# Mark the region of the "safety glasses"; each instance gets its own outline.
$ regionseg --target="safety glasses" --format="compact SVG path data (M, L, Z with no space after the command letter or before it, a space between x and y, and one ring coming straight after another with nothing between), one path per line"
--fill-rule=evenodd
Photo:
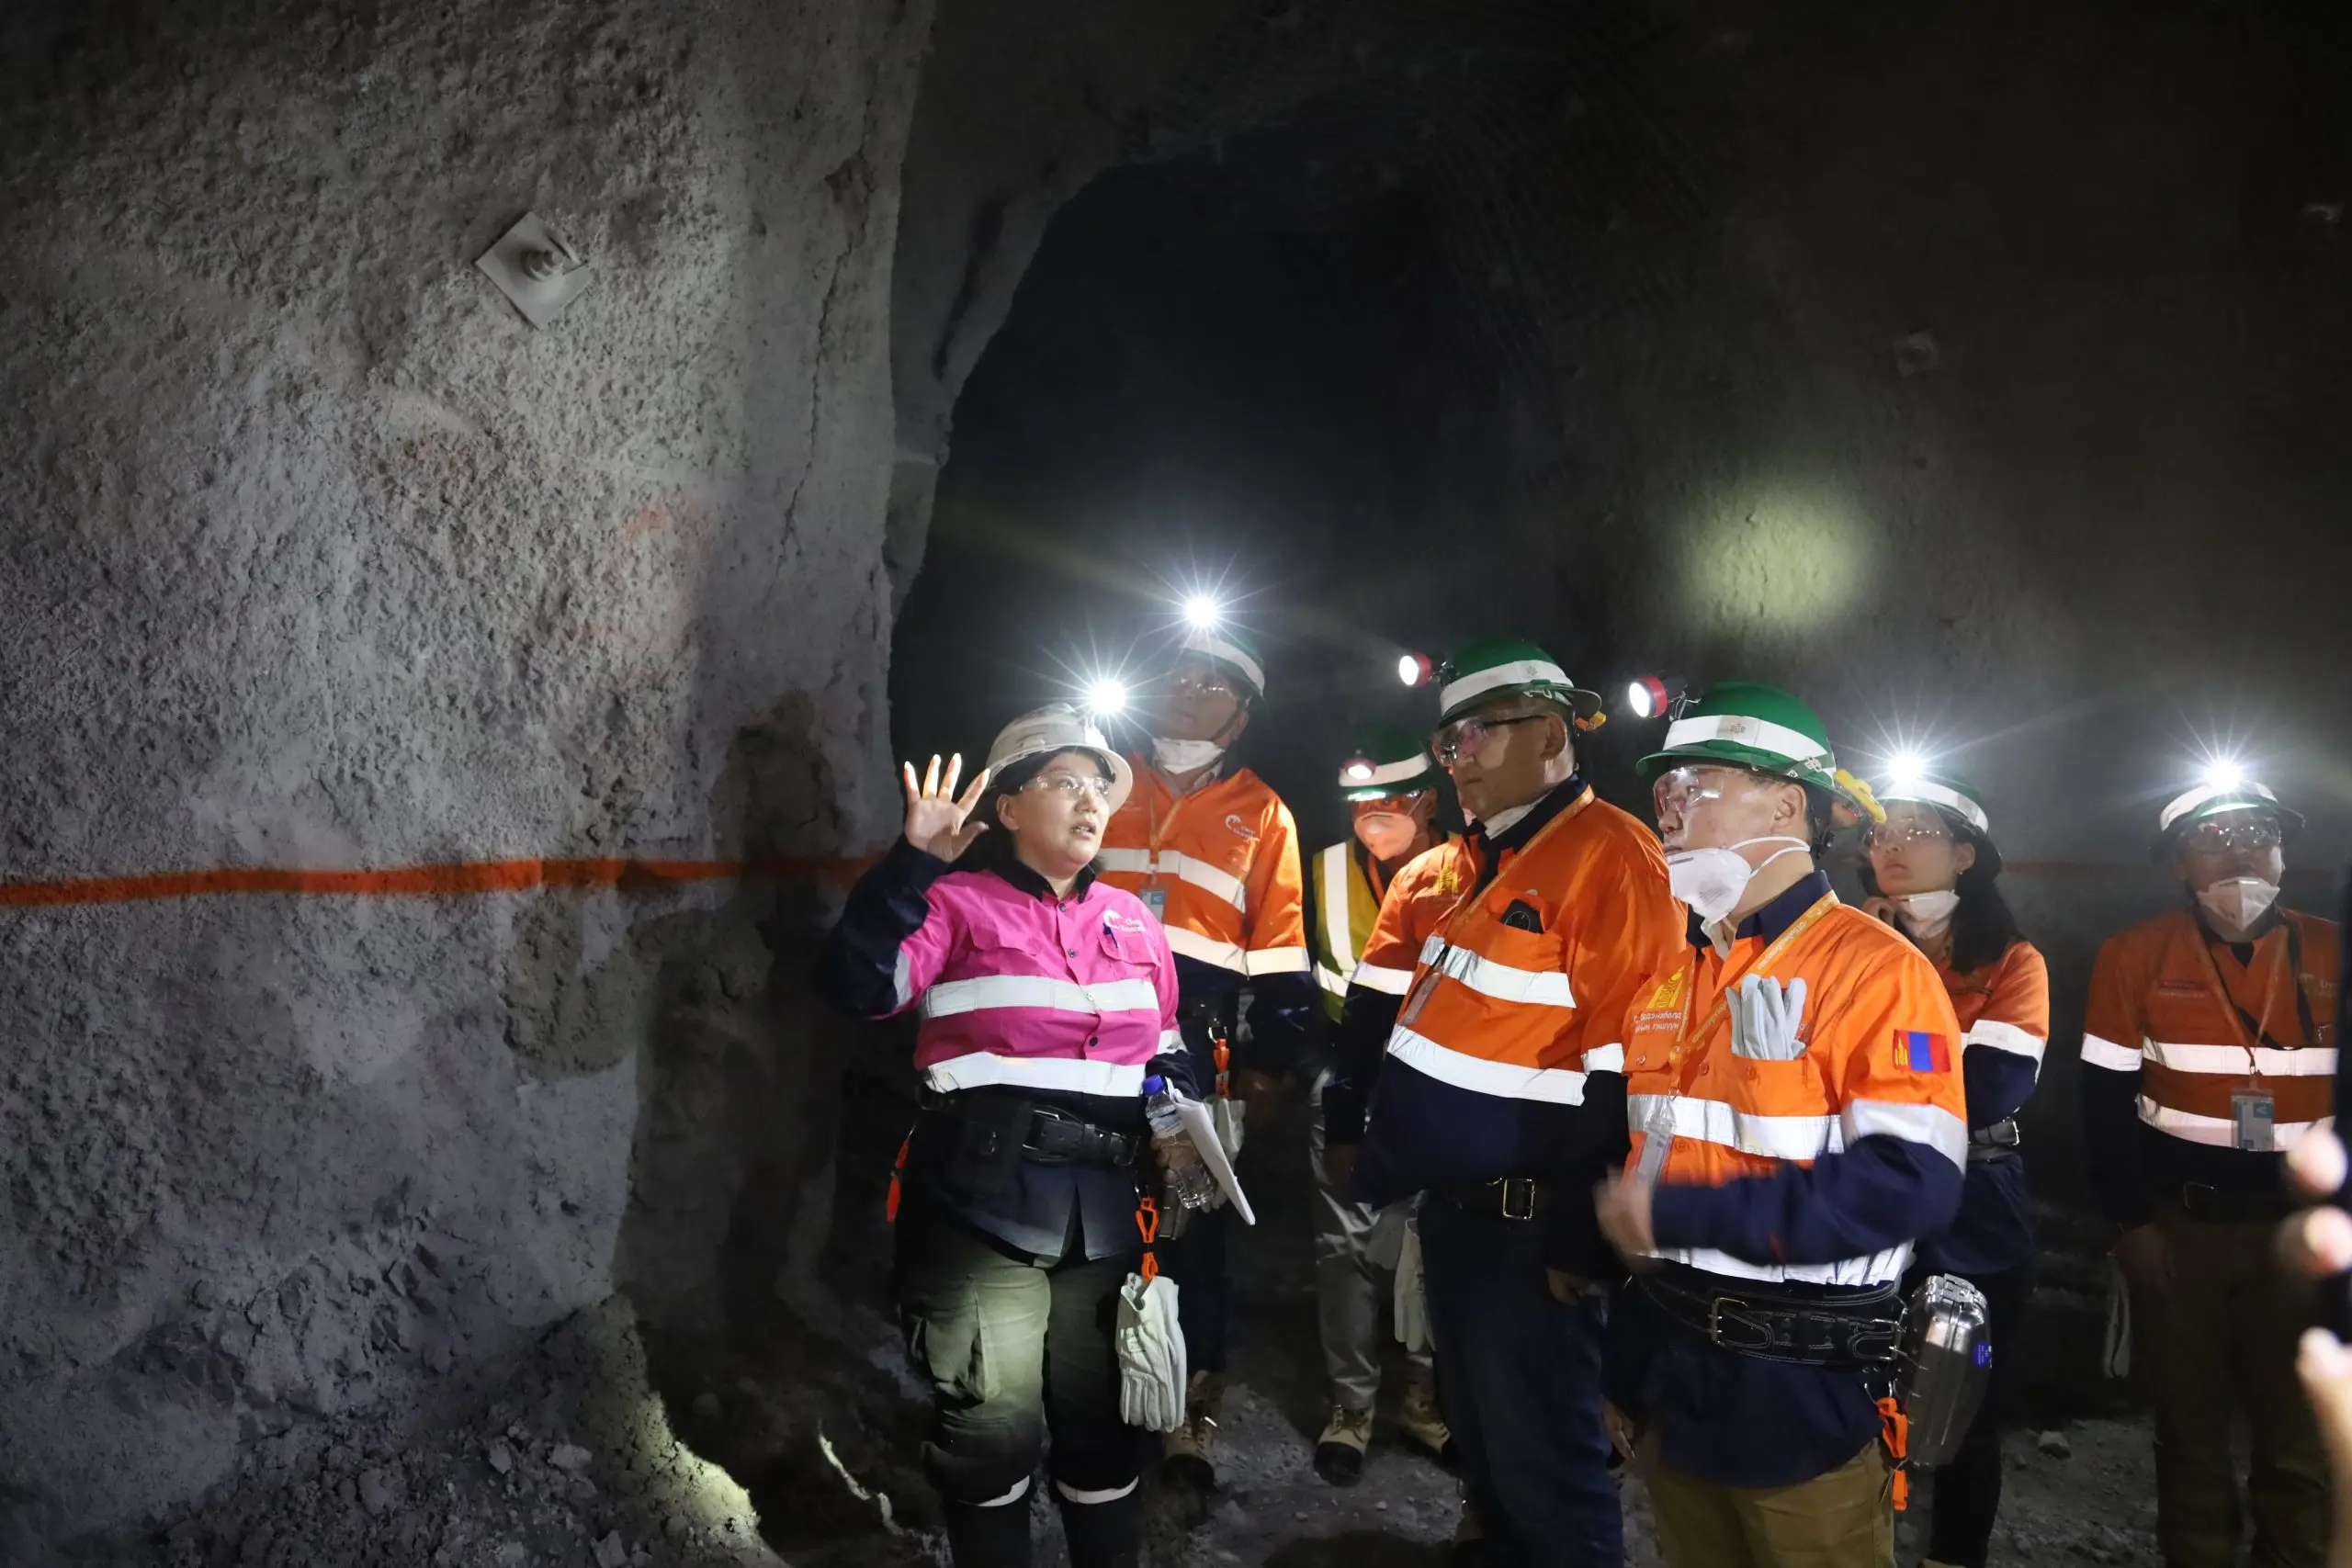
M2257 815L2233 821L2207 819L2183 831L2180 841L2183 847L2194 852L2213 853L2277 848L2284 841L2279 821L2267 815Z
M1023 792L1060 796L1073 801L1091 792L1097 800L1106 803L1114 788L1114 781L1098 775L1091 776L1065 773L1045 773L1023 785Z
M1538 714L1499 718L1467 718L1442 728L1431 738L1431 750L1440 763L1449 767L1456 763L1464 753L1480 751L1487 741L1511 727L1542 720L1549 716Z

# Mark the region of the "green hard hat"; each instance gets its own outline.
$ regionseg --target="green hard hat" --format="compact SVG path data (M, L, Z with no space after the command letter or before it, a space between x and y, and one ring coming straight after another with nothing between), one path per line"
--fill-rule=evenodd
M1456 654L1445 664L1440 694L1440 726L1452 723L1478 705L1500 696L1523 695L1556 703L1579 720L1591 720L1600 714L1603 705L1598 694L1577 687L1552 656L1532 643L1497 637L1475 642Z
M1905 801L1933 807L1961 828L1979 847L1979 864L1989 863L1991 874L1997 874L2000 865L1999 852L1989 833L1989 817L1979 790L1972 782L1952 772L1928 767L1893 775L1873 788L1874 796L1882 807Z
M2291 841L2305 826L2301 815L2282 806L2269 788L2255 779L2235 776L2225 782L2210 780L2174 797L2160 812L2158 832L2151 847L2152 858L2161 862L2169 856L2177 839L2197 822L2230 812L2260 812L2273 817L2279 823L2281 841Z
M1180 648L1179 656L1193 655L1209 660L1239 678L1257 700L1263 701L1267 690L1262 660L1254 644L1240 633L1221 623L1211 626L1189 629Z
M1712 763L1739 766L1826 791L1857 816L1880 817L1867 786L1839 771L1822 720L1808 705L1783 690L1757 682L1733 682L1717 684L1668 725L1664 748L1638 760L1635 772L1646 781L1671 768Z
M1345 801L1376 800L1436 787L1440 773L1422 738L1395 726L1374 730L1340 770L1338 781Z

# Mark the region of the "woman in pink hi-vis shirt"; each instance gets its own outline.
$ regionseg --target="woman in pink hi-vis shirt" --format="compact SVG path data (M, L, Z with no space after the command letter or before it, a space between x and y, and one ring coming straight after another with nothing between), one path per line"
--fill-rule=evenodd
M1138 1181L1150 1173L1143 1085L1154 1074L1195 1092L1177 1023L1174 964L1162 929L1135 897L1094 879L1102 830L1133 783L1129 766L1075 709L1057 704L1022 716L997 738L988 769L958 797L959 760L905 773L906 833L853 890L820 961L820 988L848 1011L875 1019L916 1010L922 1106L905 1154L893 1288L911 1357L934 1385L935 1416L923 1458L943 1495L956 1568L1026 1568L1030 1556L1027 1495L1050 1428L1052 1477L1076 1568L1133 1568L1139 1519L1140 1434L1120 1418L1120 1375L1111 1332L1120 1287L1139 1263ZM1198 1156L1161 1145L1159 1163Z

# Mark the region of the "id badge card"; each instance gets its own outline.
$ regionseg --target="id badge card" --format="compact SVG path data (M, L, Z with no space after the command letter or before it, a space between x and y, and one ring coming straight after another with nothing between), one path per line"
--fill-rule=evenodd
M2275 1103L2273 1095L2244 1089L2232 1095L2232 1117L2235 1148L2248 1152L2274 1152L2276 1147L2274 1123Z
M1153 918L1164 925L1164 920L1167 894L1164 888L1148 887L1140 892L1139 898Z
M1431 967L1423 976L1398 1013L1397 1023L1399 1027L1409 1027L1415 1022L1442 977L1441 971Z
M1679 1094L1668 1096L1663 1108L1650 1118L1648 1124L1644 1128L1645 1138L1642 1155L1635 1169L1634 1179L1646 1186L1655 1186L1660 1178L1674 1144L1672 1106Z

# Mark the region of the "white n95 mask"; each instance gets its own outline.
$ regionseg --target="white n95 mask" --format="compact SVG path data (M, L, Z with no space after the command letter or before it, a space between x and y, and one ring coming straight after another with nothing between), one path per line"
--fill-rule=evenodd
M2222 880L2197 893L2197 899L2214 919L2236 932L2246 931L2262 919L2278 898L2280 888L2276 885L2256 877L2245 876Z
M1960 899L1956 890L1947 889L1897 896L1892 898L1905 931L1917 940L1931 941L1939 937L1949 928Z
M1709 925L1719 922L1736 908L1757 871L1787 854L1809 850L1807 840L1786 836L1761 836L1731 846L1674 852L1666 855L1671 893ZM1776 842L1789 844L1753 867L1737 851L1749 845Z
M1156 738L1152 741L1155 761L1162 771L1172 773L1191 773L1212 765L1222 757L1227 748L1212 740L1183 740Z

